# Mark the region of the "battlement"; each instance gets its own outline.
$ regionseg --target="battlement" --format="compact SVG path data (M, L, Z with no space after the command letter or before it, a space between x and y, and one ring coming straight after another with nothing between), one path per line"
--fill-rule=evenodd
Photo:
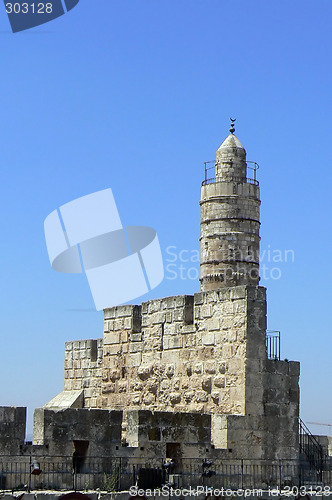
M179 322L183 322L186 324L193 324L194 300L194 296L184 295L182 296L175 296L151 300L140 305L125 305L108 308L104 310L104 331L105 333L123 330L129 330L133 333L140 333L143 327L153 324Z
M64 391L80 390L84 389L84 406L93 408L97 408L97 399L101 382L101 374L103 358L103 339L93 339L65 342L65 349L64 374Z

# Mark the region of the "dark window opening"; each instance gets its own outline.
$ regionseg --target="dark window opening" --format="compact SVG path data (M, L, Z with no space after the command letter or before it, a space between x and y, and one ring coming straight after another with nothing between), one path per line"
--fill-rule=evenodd
M84 472L84 466L87 455L88 448L89 444L89 441L79 440L74 440L73 443L74 448L73 457L73 469L75 473L80 473Z
M171 461L172 465L169 470L172 474L176 474L180 472L182 469L182 459L181 461L182 453L181 444L179 443L166 443L166 461Z
M148 429L148 437L150 441L160 441L161 439L161 432L160 428L155 427Z

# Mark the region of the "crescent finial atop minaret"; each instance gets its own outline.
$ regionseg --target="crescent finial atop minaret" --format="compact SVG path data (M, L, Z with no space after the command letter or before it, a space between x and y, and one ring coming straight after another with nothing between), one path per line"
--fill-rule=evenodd
M234 134L235 131L234 122L237 120L235 119L230 118L231 124L231 126L229 130L231 133L232 134Z

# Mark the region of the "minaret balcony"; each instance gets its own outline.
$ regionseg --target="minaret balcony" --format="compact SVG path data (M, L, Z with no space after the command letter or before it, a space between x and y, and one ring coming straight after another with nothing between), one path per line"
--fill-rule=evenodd
M215 160L204 162L205 172L205 178L202 183L202 186L221 182L225 183L229 183L233 182L238 183L246 183L254 185L259 187L259 183L256 177L257 170L259 169L259 165L255 162L251 161L246 161L246 165L247 169L251 170L252 177L241 177L232 175L222 176L216 176L216 170L217 164ZM233 162L229 161L222 161L218 160L218 166L220 170L220 165L224 165L226 169L233 166Z

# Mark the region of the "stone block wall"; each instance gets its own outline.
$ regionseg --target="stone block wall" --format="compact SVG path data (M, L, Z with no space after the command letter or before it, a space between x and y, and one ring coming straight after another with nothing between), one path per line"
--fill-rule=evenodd
M247 367L246 394L246 415L242 416L232 415L214 415L212 422L212 441L216 448L232 450L232 458L273 459L297 459L299 454L298 439L299 393L299 362L293 362L262 359L258 360L248 359Z
M260 415L264 414L264 388L262 375L265 369L265 363L267 359L267 354L265 341L266 337L266 292L265 288L259 287L250 287L247 291L247 309L248 313L247 320L247 344L246 361L245 384L245 402L246 409L245 413L251 415Z
M135 431L133 421L136 409L145 419L146 410L167 416L169 433L172 429L172 419L175 414L174 431L180 429L188 414L203 414L212 419L209 437L205 436L207 446L214 445L217 453L231 453L233 458L297 458L297 419L299 412L299 363L268 360L265 346L266 326L266 291L263 287L245 285L197 293L193 296L178 296L152 300L140 305L128 305L109 308L104 311L104 339L71 342L66 344L65 390L84 389L84 407L123 410L122 441L139 448L144 440L142 423ZM164 456L165 450L161 440L155 442L156 450ZM187 444L189 455L200 452L199 448Z
M91 409L68 409L56 411L42 408L37 408L34 414L34 427L39 427L39 441L35 444L48 446L48 456L72 456L74 451L74 441L84 441L89 443L87 450L87 457L107 456L116 452L116 447L120 448L121 437L122 411Z
M127 442L129 446L138 448L136 456L154 458L195 458L205 456L212 449L210 445L211 435L211 416L206 414L190 413L153 412L145 410L130 410L127 415ZM208 445L209 449L205 449Z
M170 443L200 444L204 446L210 441L211 431L211 415L194 413L187 413L153 412L145 410L132 410L128 412L128 424L127 441L130 446L136 446L149 442L147 441Z
M21 446L24 446L26 426L26 407L6 407L2 406L0 409L0 456L13 455L19 455Z
M235 415L213 415L212 442L215 446L216 452L220 450L227 449L230 457L238 459L257 459L261 460L291 459L297 459L299 455L298 440L298 422L297 418L285 416L280 417L261 415L256 416L252 415L239 416Z
M299 414L299 386L300 362L288 361L266 360L263 375L262 373L264 390L263 397L264 414L273 417L281 417L298 418Z
M65 353L64 390L73 390L84 389L84 406L90 408L98 408L98 400L101 390L101 378L103 358L103 339L97 339L95 340L85 340L66 342L65 347Z
M104 339L67 342L65 360L65 390L84 390L84 408L147 409L158 411L202 412L228 414L264 414L264 390L262 378L266 359L265 334L266 330L266 300L264 287L238 286L215 291L201 292L191 296L178 296L152 300L139 305L128 305L109 308L104 311Z
M261 304L262 300L250 303L250 308L259 309L255 314L248 310L250 292L264 296L265 291L253 292L251 287L242 286L195 294L194 296L181 296L152 300L139 306L120 306L104 310L105 319L102 382L102 407L123 408L143 408L158 411L190 412L194 411L211 413L244 414L246 401L245 396L245 378L248 337L248 314L259 316L260 328L265 328L265 304ZM255 357L266 357L264 334L260 332L257 338Z

